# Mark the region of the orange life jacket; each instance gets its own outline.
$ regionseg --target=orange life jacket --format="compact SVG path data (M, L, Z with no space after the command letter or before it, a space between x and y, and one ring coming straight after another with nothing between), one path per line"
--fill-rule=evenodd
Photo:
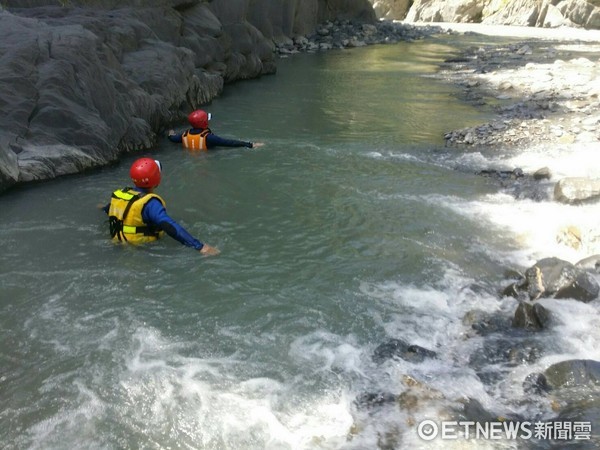
M197 150L208 151L208 147L206 141L206 136L212 132L208 128L203 130L198 134L194 134L190 133L191 129L186 131L182 134L182 143L185 148L191 150Z

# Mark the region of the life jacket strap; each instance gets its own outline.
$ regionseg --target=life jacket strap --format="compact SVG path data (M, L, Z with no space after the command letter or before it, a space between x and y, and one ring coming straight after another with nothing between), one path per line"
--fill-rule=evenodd
M126 188L121 191L113 193L113 197L116 198L128 201L127 205L124 210L122 220L120 220L115 216L109 216L109 229L113 239L116 235L120 241L124 240L127 242L126 234L137 234L136 228L143 228L141 227L124 226L124 221L128 214L133 203L143 197L146 194L135 191L130 193L131 188Z
M111 238L115 238L113 237L117 236L120 242L122 240L123 226L123 221L119 220L116 216L109 216L109 229Z

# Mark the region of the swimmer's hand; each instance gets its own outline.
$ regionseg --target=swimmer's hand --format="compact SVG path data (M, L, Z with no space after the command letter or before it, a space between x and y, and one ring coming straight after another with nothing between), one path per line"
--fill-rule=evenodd
M220 254L220 252L218 249L207 244L204 244L202 248L198 251L202 254L208 256L212 256Z
M264 143L260 142L255 142L257 143L253 143L252 148L256 148L264 146Z

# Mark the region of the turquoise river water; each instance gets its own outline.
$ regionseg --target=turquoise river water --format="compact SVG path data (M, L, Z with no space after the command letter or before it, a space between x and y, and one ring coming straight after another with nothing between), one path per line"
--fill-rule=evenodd
M118 165L90 173L14 189L0 196L0 440L2 448L19 449L153 449L308 449L433 448L515 448L516 442L427 442L417 437L416 424L425 419L437 420L466 398L477 399L485 409L501 414L518 413L533 417L552 417L550 404L527 400L521 385L526 376L568 356L599 358L598 305L547 300L544 305L568 319L543 333L543 357L509 367L490 358L487 365L478 363L489 337L474 334L462 317L475 309L510 317L517 300L499 297L505 269L526 266L542 256L561 256L554 240L539 241L546 219L564 213L551 203L520 201L501 193L494 181L475 174L479 169L517 163L519 155L473 153L444 147L443 133L490 120L491 112L459 102L456 88L432 76L438 64L468 42L466 38L444 38L281 59L277 75L230 85L207 109L213 114L212 129L221 136L266 142L258 149L223 149L205 154L191 154L163 138L155 150L143 154L162 160L164 168L160 192L170 214L198 238L221 249L221 256L206 258L168 238L139 249L109 243L106 218L97 208L114 189L128 185L128 166L142 154L128 155ZM373 350L394 338L434 350L438 356L419 363L393 359L373 361ZM402 394L413 388L407 376L419 382L415 404L360 405L365 394ZM588 217L589 210L568 211Z

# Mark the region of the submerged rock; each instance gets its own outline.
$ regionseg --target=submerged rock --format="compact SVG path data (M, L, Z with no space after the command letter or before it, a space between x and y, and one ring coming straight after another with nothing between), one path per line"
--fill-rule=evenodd
M470 326L478 334L484 336L495 333L509 330L511 326L511 322L510 318L498 314L490 313L478 310L468 311L463 317L462 322L465 326Z
M600 361L590 360L580 360L567 360L554 364L547 368L544 374L549 386L554 389L575 387L582 386L591 386L600 387Z
M473 398L467 398L460 401L461 408L457 409L458 420L479 423L491 422L499 420L499 416L489 411L477 400Z
M553 420L559 422L579 422L592 424L592 429L588 434L591 438L588 443L592 446L580 448L598 448L600 441L597 434L593 430L594 424L600 423L600 361L590 360L568 360L551 365L544 373L550 393L555 400L559 414Z
M428 358L434 358L438 355L435 352L416 345L409 344L402 340L398 339L390 339L389 341L378 346L375 350L373 356L373 360L377 363L381 363L389 359L397 357L410 362L421 362Z
M356 406L360 409L370 409L376 407L380 407L397 401L398 396L391 393L385 392L378 392L376 393L364 393L358 396L355 400Z
M491 367L496 370L498 365L504 365L508 367L512 367L525 364L530 364L538 361L543 353L541 349L541 344L534 340L529 338L504 337L502 338L488 338L480 349L476 350L471 356L469 360L469 365L478 371L486 370Z
M523 388L525 393L539 395L549 392L551 388L550 387L546 378L544 374L540 373L532 373L526 377L523 383Z

